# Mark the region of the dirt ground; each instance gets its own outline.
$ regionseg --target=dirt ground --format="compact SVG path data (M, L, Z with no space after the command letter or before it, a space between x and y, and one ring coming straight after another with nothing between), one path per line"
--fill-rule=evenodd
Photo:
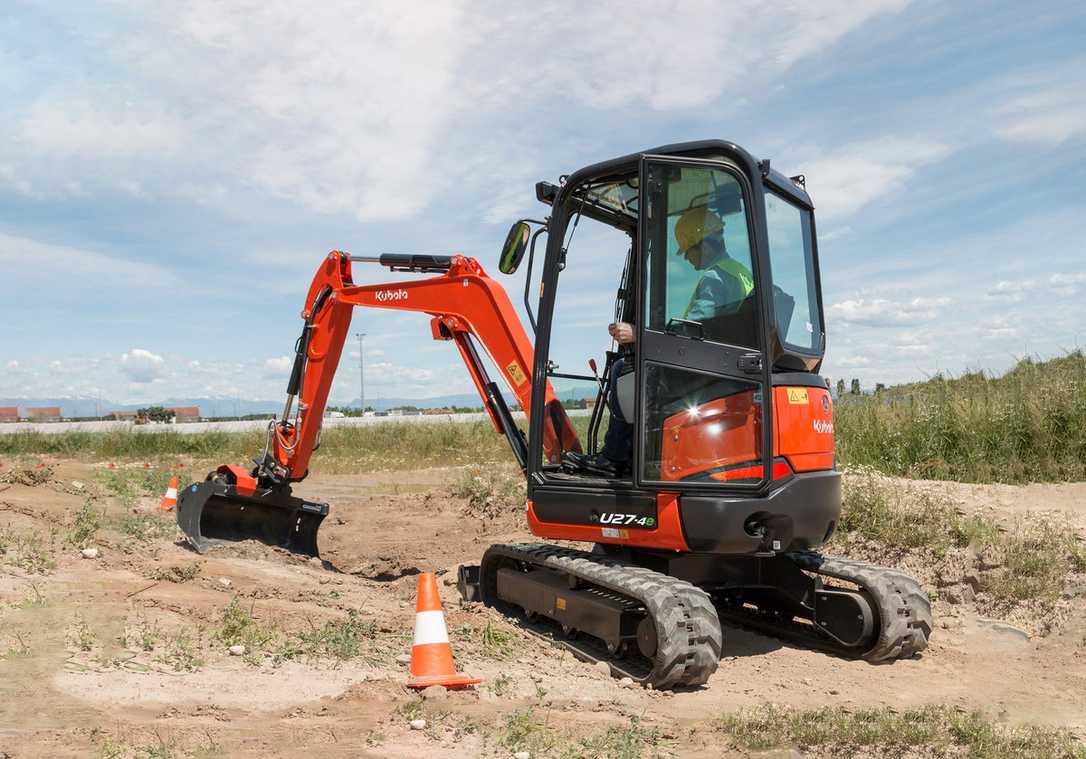
M453 581L458 563L475 563L490 542L531 540L516 512L489 519L470 516L448 487L461 472L445 469L349 476L312 476L298 491L333 504L321 533L322 560L307 560L254 543L235 544L200 557L177 539L154 497L124 502L103 485L102 465L50 461L37 478L0 484L0 528L9 536L38 536L44 565L30 560L0 564L0 757L168 756L355 757L512 756L499 742L512 714L525 710L572 735L591 735L633 723L655 732L657 753L674 756L727 756L712 725L721 714L769 702L797 707L885 705L900 709L933 703L982 710L1005 722L1060 726L1086 738L1086 595L1071 592L1061 601L1058 620L1039 630L1016 618L1013 627L992 622L977 603L937 596L932 644L920 658L877 666L790 647L770 638L727 627L721 666L704 689L669 694L625 686L480 606L462 608ZM476 690L419 696L403 686L411 638L417 573L437 570L458 668L487 681ZM369 625L359 655L345 659L309 654L231 653L217 632L232 601L282 641L344 619L352 610ZM1086 484L1014 487L918 484L946 492L963 510L983 511L1009 523L1039 511L1060 513L1086 535ZM69 537L86 502L103 514L92 543L99 555L87 559ZM412 729L410 720L426 719L425 729Z

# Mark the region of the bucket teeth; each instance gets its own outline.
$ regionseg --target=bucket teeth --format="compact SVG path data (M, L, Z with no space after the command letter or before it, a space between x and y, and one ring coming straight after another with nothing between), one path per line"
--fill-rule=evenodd
M259 490L250 495L241 495L234 486L214 478L190 486L180 493L176 510L177 524L195 550L201 554L217 543L252 539L296 553L318 557L317 532L328 511L328 505L292 496L289 487Z

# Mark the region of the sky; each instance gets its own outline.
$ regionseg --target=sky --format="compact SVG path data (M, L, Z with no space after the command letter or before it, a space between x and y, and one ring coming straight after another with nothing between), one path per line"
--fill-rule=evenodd
M328 251L460 253L477 257L495 277L500 246L512 220L545 215L533 186L597 161L668 143L713 137L734 141L788 174L803 173L816 207L828 345L823 375L859 379L868 387L975 369L1002 371L1023 355L1050 357L1086 344L1086 10L1080 2L1003 3L872 0L865 2L550 2L343 2L107 0L96 3L7 1L0 31L0 398L103 397L126 404L190 397L277 399L283 395L303 300L315 268ZM357 310L351 330L363 332L367 396L424 397L472 391L468 375L450 344L432 341L425 315ZM561 290L563 369L581 372L589 356L602 359L625 242L611 230L583 230ZM334 402L358 398L359 342L351 338L331 393ZM355 282L388 282L398 275L358 265ZM520 311L523 272L504 282Z

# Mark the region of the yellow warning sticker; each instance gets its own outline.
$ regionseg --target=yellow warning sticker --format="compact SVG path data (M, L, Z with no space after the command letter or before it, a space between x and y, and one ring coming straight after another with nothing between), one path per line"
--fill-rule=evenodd
M507 367L508 373L516 385L518 387L524 384L528 379L517 362L513 360Z
M560 610L566 610L566 599L560 597L556 599L556 608Z
M791 404L809 404L808 392L806 388L787 388L788 402Z

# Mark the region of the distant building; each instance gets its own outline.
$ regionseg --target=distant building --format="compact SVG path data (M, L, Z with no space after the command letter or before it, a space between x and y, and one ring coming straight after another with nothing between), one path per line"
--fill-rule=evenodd
M173 411L175 423L184 422L195 422L200 420L201 416L199 407L172 407L168 410Z
M15 422L19 421L18 407L0 407L0 423L5 422Z
M27 420L34 422L60 422L62 417L60 407L27 407Z
M118 421L135 421L138 412L134 411L117 410L109 412L108 416Z

